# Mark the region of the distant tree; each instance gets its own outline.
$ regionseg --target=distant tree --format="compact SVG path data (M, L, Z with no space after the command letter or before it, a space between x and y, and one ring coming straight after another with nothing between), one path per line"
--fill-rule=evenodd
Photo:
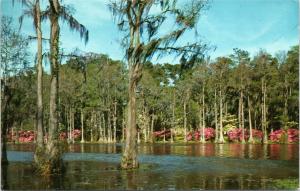
M223 108L224 104L225 90L226 90L228 85L229 71L231 67L229 66L232 64L232 60L230 58L226 57L218 57L215 63L212 65L214 78L216 79L215 94L216 97L218 93L219 99L219 121L218 125L219 129L219 134L218 138L219 138L218 142L220 143L224 143L225 142L224 138L223 125L223 114L224 110Z
M247 82L249 79L249 73L248 67L250 60L249 53L246 51L238 49L234 49L234 54L231 55L231 58L236 66L234 74L235 82L234 84L236 89L238 90L240 97L239 96L238 110L239 128L243 129L242 130L242 143L245 143L245 114L244 110L245 106L244 101L245 94L247 91Z
M14 98L14 92L17 87L17 83L18 75L21 75L24 71L28 69L29 65L28 58L28 43L27 39L18 32L13 26L12 18L3 16L1 19L1 49L0 47L1 58L1 107L1 161L3 165L8 163L6 153L6 133L8 129L12 126L13 121L12 116L15 113L9 108L12 108L12 102Z

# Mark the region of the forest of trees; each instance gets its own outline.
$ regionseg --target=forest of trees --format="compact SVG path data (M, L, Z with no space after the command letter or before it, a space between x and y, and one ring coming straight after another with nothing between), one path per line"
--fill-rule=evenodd
M250 131L250 139L242 138L241 142L254 142L251 129L261 130L264 135L262 143L268 143L268 133L280 129L298 128L299 110L298 100L299 84L298 80L299 46L293 46L286 52L282 51L275 55L259 49L257 55L251 56L246 50L234 49L231 55L210 59L209 55L194 56L191 52L200 54L204 46L196 43L191 46L171 47L172 41L176 41L184 31L186 27L194 28L193 23L184 25L178 21L178 30L159 38L154 35L159 28L156 23L146 35L149 40L141 42L135 38L146 39L132 32L139 24L138 18L133 19L121 11L133 5L127 4L112 4L110 8L119 18L127 21L128 26L120 26L123 31L131 31L128 48L126 61L114 60L107 55L76 50L72 54L64 55L58 46L59 34L58 18L60 13L55 11L56 5L62 10L63 18L70 21L70 27L80 32L80 36L88 40L88 31L76 20L67 16L67 10L57 5L58 1L49 1L55 3L50 8L49 15L52 25L58 28L51 28L50 49L49 55L40 52L36 57L28 52L29 42L28 38L18 33L17 29L13 27L12 19L8 17L2 17L1 36L1 66L2 70L1 89L1 95L2 142L5 136L13 131L17 133L22 130L32 130L38 134L36 141L40 145L47 144L47 151L49 155L58 155L54 145L60 134L65 133L68 143L74 143L71 134L76 128L82 133L79 139L74 141L108 143L124 142L130 133L130 123L136 124L133 141L142 142L169 141L188 141L187 136L189 132L198 130L204 132L204 128L211 127L215 130L214 142L219 143L228 142L227 131L233 128L241 128L244 136L244 130ZM181 57L179 63L152 64L151 59L154 54L158 54L162 51L173 51ZM183 24L187 20L196 22L198 16L181 14ZM38 38L42 41L40 30L39 20L34 19ZM41 62L48 64L50 58L51 71L44 70ZM156 18L148 16L154 21L163 24L160 14ZM163 138L156 137L154 132L164 132ZM123 167L130 166L136 168L136 164L127 164L123 163ZM194 10L196 15L202 9L202 5L197 5L199 10ZM167 3L163 9L173 12ZM136 11L141 11L144 7L139 4ZM35 17L43 19L48 16L39 16L34 12ZM48 138L47 143L43 143L45 134ZM202 133L201 142L205 142L204 133ZM37 153L36 161L40 160ZM132 115L136 116L133 121Z

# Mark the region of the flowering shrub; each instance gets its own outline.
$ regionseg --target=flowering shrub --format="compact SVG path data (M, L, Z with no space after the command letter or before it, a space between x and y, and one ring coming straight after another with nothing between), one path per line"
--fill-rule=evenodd
M154 137L157 138L163 138L165 136L167 138L171 136L171 132L168 128L168 130L164 130L158 131L153 132Z
M194 140L198 140L196 141L200 140L201 135L200 131L202 131L202 129L199 131L195 131L194 134Z
M22 130L18 131L18 132L19 137L17 141L17 134L16 134L17 132L14 132L12 135L12 131L9 131L9 134L7 136L8 141L16 141L23 143L33 142L35 138L35 134L34 131L29 131Z
M61 132L59 135L59 140L61 140L62 141L67 139L67 133L65 132Z
M243 137L243 133L242 132L243 130L240 128L234 128L230 129L227 133L228 139L231 141L242 141ZM249 136L249 131L246 129L244 129L244 138L246 140L248 140Z
M30 131L29 131L22 130L18 131L18 133L19 139L18 137L18 142L22 143L26 143L33 142L36 137L36 133L34 131L30 130ZM7 140L10 141L17 141L17 133L16 131L13 132L10 130L7 135ZM81 131L77 129L75 129L75 130L71 132L71 136L74 137L75 140L81 138ZM66 140L68 136L69 135L65 132L61 132L59 135L59 140ZM44 140L46 143L48 138L48 134L47 132L44 136Z
M205 140L210 140L214 138L215 136L215 130L213 128L209 127L205 128L204 127L204 132ZM194 136L194 140L199 140L201 136L202 130L201 128L199 132L199 130L193 132L189 132L187 135L187 140L190 141L193 139Z
M294 143L299 142L299 136L298 138L299 132L299 130L297 129L289 129L286 131L282 129L281 129L273 131L269 135L269 139L273 142L277 143L281 142L285 142L287 138L287 142L290 143Z
M288 142L290 143L294 143L299 142L299 130L297 129L288 129L287 134L288 132Z
M190 131L187 135L187 141L191 141L193 138L193 133L191 132Z
M81 138L81 131L78 129L74 129L71 133L71 137L74 137L75 140Z
M260 130L252 129L252 135L253 139L259 142L261 142L263 138L263 132Z
M76 129L72 131L71 134L71 138L75 138L73 139L77 140L81 138L81 130L77 129ZM64 132L61 132L59 135L59 139L62 141L67 139L68 137L68 133Z
M273 142L280 142L283 138L283 134L287 133L283 130L281 129L278 130L276 130L270 133L269 135L269 139Z
M34 131L23 131L19 132L19 142L25 142L23 143L28 142L33 142L35 137L35 135Z

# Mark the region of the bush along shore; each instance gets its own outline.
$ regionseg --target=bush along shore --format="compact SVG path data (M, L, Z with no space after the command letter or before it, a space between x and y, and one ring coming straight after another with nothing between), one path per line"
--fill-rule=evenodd
M146 141L151 143L156 142L170 142L174 143L181 142L201 142L202 131L204 134L205 143L206 142L210 143L215 142L216 132L213 128L209 127L202 129L187 132L186 138L182 132L182 130L172 132L172 136L170 130L154 131L153 134L153 140ZM249 130L245 129L243 134L243 130L239 128L231 128L224 132L224 138L226 143L241 143L243 139L243 135L246 143L263 143L263 132L260 130L252 129L252 139L250 142L250 134ZM289 144L299 143L299 129L286 129L288 130L280 129L272 131L268 134L268 143L272 143ZM19 143L31 143L35 142L36 138L36 133L31 130L21 130L17 132L13 131L8 132L7 138L8 142ZM66 132L60 132L59 136L59 140L63 142L67 141L70 143L80 142L82 133L80 129L76 129L68 133ZM86 141L96 143L96 142L103 143L113 143L113 141L109 141L109 138L101 138L99 139L95 139L95 141ZM139 139L138 137L139 142L145 142L142 138L138 132ZM48 136L47 134L43 137L46 143ZM120 140L116 142L123 142Z

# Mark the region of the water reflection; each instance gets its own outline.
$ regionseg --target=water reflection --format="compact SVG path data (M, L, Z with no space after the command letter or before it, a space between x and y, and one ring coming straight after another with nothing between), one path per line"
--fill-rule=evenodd
M256 159L261 159L284 160L299 160L299 145L293 144L284 145L276 144L265 145L257 144L216 144L208 143L204 144L198 143L200 144L140 144L138 147L138 151L140 154L161 155L176 155L195 156L195 157L199 156L212 157L210 156L225 157L243 158ZM67 152L76 153L100 153L113 154L122 153L123 144L72 144L67 147ZM34 151L34 145L30 144L8 144L8 150L13 151Z
M11 161L7 168L7 182L10 189L62 189L66 190L71 189L117 189L121 190L128 189L226 189L272 189L274 179L299 177L298 169L299 167L298 160L299 156L298 145L269 145L225 144L202 144L140 144L138 149L140 154L139 159L141 163L141 169L130 171L121 171L118 167L122 149L122 144L76 144L68 146L67 152L64 156L64 161L66 169L65 174L48 179L44 179L35 174L31 165L32 158L28 157L33 153L15 151L33 151L34 145L8 145L8 158Z
M267 173L256 172L251 175L241 172L223 173L219 171L203 172L199 169L193 170L169 169L165 166L162 168L153 166L155 167L146 170L141 167L141 169L133 171L119 171L116 163L97 162L85 161L68 161L66 174L55 178L46 180L39 177L32 172L30 164L22 163L12 163L9 167L8 181L11 189L84 189L122 189L194 189L265 189L272 188L272 178L280 178L284 177L278 174L273 175L270 171ZM289 176L297 176L297 172L289 173ZM182 164L181 167L183 167L188 164Z
M8 181L7 180L8 168L8 164L3 164L2 162L1 167L1 190L5 190L9 189Z

